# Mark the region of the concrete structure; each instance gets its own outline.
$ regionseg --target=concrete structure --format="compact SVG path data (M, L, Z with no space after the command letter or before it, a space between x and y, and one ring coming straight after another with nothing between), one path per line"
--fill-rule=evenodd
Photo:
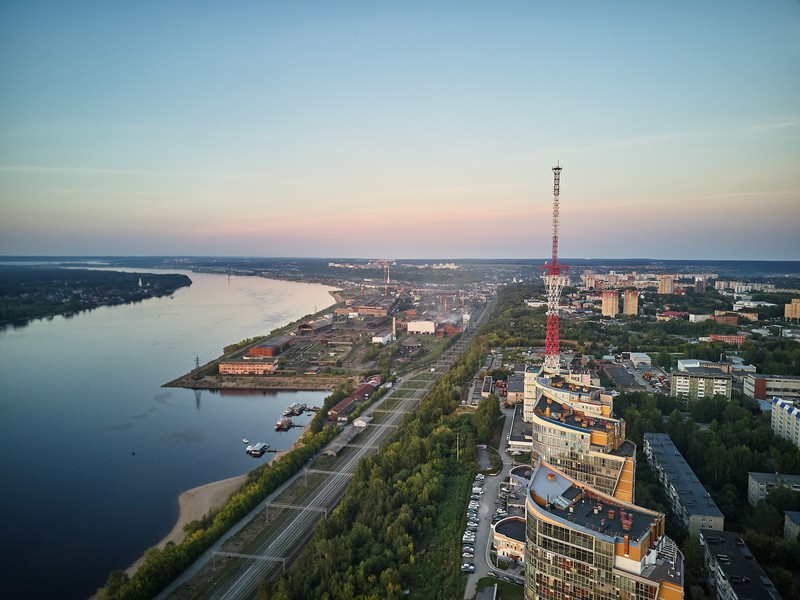
M758 400L766 400L775 397L780 397L786 400L800 399L800 376L793 376L758 374L753 373L745 376L743 382L743 391L746 396Z
M788 541L800 541L800 511L784 511L784 539Z
M520 561L524 560L525 552L525 519L520 517L511 517L498 521L492 528L493 537L492 542L493 546L496 550L498 557L502 556L512 561Z
M627 289L624 291L623 302L623 314L628 315L638 315L639 294L639 290Z
M780 398L773 398L772 402L771 419L771 428L775 434L788 440L798 447L800 447L800 401L784 400Z
M614 318L617 315L619 306L619 293L615 290L606 290L602 292L602 316Z
M665 535L665 515L614 498L576 480L544 461L539 461L533 472L526 495L527 541L525 561L525 600L614 599L683 600L683 556L673 541Z
M785 318L795 320L800 319L800 298L793 298L789 304L785 304Z
M800 492L800 475L773 473L748 472L748 503L755 507L760 502L766 499L767 495L772 491L778 488L788 488L793 491Z
M524 375L515 375L508 376L507 385L507 393L506 402L509 404L513 404L522 403L524 400Z
M697 535L701 529L717 530L722 531L724 527L724 516L711 498L709 494L676 448L667 434L657 433L644 433L644 451L651 467L656 475L676 517L680 519L690 535Z
M428 334L432 335L435 333L436 325L433 321L427 320L414 320L408 322L407 327L408 334Z
M713 597L722 600L779 600L781 596L738 534L733 532L702 530L699 536L700 544L703 549L705 570L708 587Z
M543 371L532 380L533 392L529 397L533 405L531 412L527 410L528 397L526 384L526 411L532 424L532 451L534 460L541 458L570 476L603 492L626 501L632 501L634 496L635 446L632 442L625 440L625 421L611 417L611 397L605 394L603 389L579 384L564 376L550 374Z
M683 371L675 371L670 374L670 394L674 396L685 397L691 400L718 395L730 399L732 387L732 376L721 372L717 369L710 369L699 367L690 367Z

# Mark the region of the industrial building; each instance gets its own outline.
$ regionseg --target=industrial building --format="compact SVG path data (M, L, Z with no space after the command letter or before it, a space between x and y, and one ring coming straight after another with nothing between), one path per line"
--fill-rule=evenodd
M717 530L722 531L724 527L724 516L666 433L644 433L644 451L651 467L656 475L676 517L678 517L691 535L697 535L701 529Z
M702 530L699 535L700 544L703 549L705 570L708 587L713 597L722 600L779 600L781 596L738 534L733 532Z
M225 375L263 375L274 372L278 368L278 363L277 359L267 359L263 360L255 359L241 359L239 360L221 360L219 363L219 373Z
M795 446L800 447L800 400L786 400L779 398L773 398L772 402L771 419L771 428L775 434L792 442Z
M651 600L683 600L683 556L673 541L665 535L665 519L663 514L622 501L578 481L544 461L539 461L532 474L526 498L527 542L525 561L525 600L564 600L568 598L588 599L593 598L631 600L643 598Z
M691 400L708 397L723 396L730 400L732 388L732 375L723 373L719 370L699 367L689 367L684 371L673 371L670 376L670 394L674 396L685 397Z

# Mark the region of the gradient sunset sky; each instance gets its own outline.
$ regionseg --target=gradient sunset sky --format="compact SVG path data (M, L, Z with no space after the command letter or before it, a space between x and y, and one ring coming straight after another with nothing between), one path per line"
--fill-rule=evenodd
M541 258L550 253L553 165L562 164L560 257L800 260L800 1L650 1L205 2L201 1L67 2L11 1L0 3L0 255L184 255L427 258Z

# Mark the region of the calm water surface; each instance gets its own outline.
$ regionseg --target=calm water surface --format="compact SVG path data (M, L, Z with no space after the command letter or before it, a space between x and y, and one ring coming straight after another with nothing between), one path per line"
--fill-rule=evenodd
M254 459L245 455L242 437L287 449L302 429L274 433L274 424L284 407L294 401L318 406L327 394L319 392L223 394L160 387L194 367L196 355L202 364L220 355L224 346L271 330L333 303L327 286L186 272L194 283L169 298L153 299L134 305L101 308L72 317L33 322L25 327L0 331L0 509L3 522L0 549L1 596L9 598L86 598L104 583L109 571L127 567L171 530L178 516L177 496L185 489L245 473L272 456Z

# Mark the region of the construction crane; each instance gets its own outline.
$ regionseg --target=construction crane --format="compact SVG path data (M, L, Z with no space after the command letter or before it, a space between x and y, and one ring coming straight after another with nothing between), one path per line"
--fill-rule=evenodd
M554 178L553 209L552 223L553 227L552 240L552 254L550 264L546 263L541 268L547 295L547 321L544 369L548 371L557 373L560 368L559 314L558 309L562 290L568 279L566 273L570 267L558 264L559 210L560 176L562 169L559 164L553 168Z

